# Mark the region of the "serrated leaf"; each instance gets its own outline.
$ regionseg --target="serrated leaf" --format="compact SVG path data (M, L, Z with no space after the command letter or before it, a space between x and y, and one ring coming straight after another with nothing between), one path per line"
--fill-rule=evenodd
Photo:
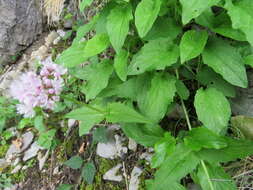
M178 144L176 147L175 152L166 159L161 166L157 171L155 174L155 178L151 189L164 189L164 187L170 187L171 182L172 184L178 181L189 173L193 171L199 163L200 161L198 157L190 150L185 146L182 144Z
M137 6L135 13L135 24L138 31L140 37L143 38L148 32L151 28L157 17L159 13L161 4L162 3L161 0L142 0Z
M122 81L125 81L127 76L127 68L128 56L128 52L124 50L120 50L119 53L116 54L114 61L114 67L117 74Z
M164 131L163 130L160 126L156 125L143 125L131 123L127 124L122 124L121 127L123 131L126 136L133 139L138 143L146 147L153 147L157 142L163 138Z
M51 129L51 130L41 133L39 136L37 143L41 146L47 149L50 149L54 139L56 131L56 129Z
M87 79L86 77L87 82L82 87L81 91L85 93L86 97L86 101L91 100L89 99L94 99L103 89L107 87L109 79L113 71L113 65L111 64L106 60L103 61L103 62L95 64L91 64L87 66L86 65L87 73Z
M213 87L217 89L218 91L222 92L225 96L230 97L235 97L236 95L235 89L234 86L229 83L222 78L221 75L220 75L216 73L210 68L206 66L207 67L203 67L198 71L197 75L197 79L202 85L206 85L208 87Z
M174 152L176 144L176 139L169 133L165 133L164 138L157 142L154 147L155 153L152 158L151 163L152 168L156 168L160 166L164 161L166 157L170 155Z
M126 105L122 103L112 103L108 105L108 112L106 116L106 120L110 122L118 122L135 123L146 123L151 124L153 123L152 120L142 115L129 106Z
M134 56L128 68L128 74L131 75L135 75L143 73L146 71L156 70L163 70L166 66L170 66L175 63L177 62L179 55L179 50L178 46L174 45L170 40L164 39L157 39L159 40L154 40L149 42L143 46L139 52L135 55Z
M179 95L183 100L187 100L190 95L190 93L186 86L185 85L181 80L177 80L175 86L176 84L176 88L177 92Z
M250 0L244 0L233 3L232 2L231 0L226 0L225 8L228 10L228 13L232 21L232 24L233 28L238 29L239 29L244 32L249 43L253 46L253 11L252 13L253 6L253 2Z
M67 116L64 117L74 119L81 121L81 122L79 125L79 136L81 136L88 133L91 128L96 124L101 122L104 118L105 117L103 108L97 105L88 105L81 108L76 109L65 115Z
M210 130L206 128L202 127L197 127L199 128L193 128L184 139L186 146L195 151L198 151L203 148L208 148L219 149L223 148L227 146L226 139L214 133Z
M65 162L64 163L65 165L73 169L77 169L81 168L81 167L83 163L83 159L79 156L74 156L72 157L68 160Z
M205 166L207 168L204 169L201 164L200 166L199 166L197 174L198 180L203 190L223 190L227 189L232 190L236 190L237 188L232 178L226 173L222 167L218 166L214 166L206 163ZM208 175L205 173L208 172Z
M124 43L124 42L129 30L129 23L133 18L132 12L132 8L130 4L126 4L128 5L118 5L110 11L110 13L107 18L107 31L111 42L113 46L117 53L119 53Z
M203 62L209 66L216 72L222 75L222 77L230 83L237 86L245 88L246 86L247 88L247 77L245 69L244 62L242 58L235 48L233 47L227 42L218 38L214 38L210 40L209 41L205 49L202 54L203 58Z
M84 53L85 48L86 44L86 42L81 42L77 44L74 44L76 45L70 47L61 53L61 55L56 59L56 63L59 64L63 65L65 67L73 67L82 63L86 61L87 59L87 58Z
M103 33L101 34L96 34L92 39L88 40L86 45L84 49L84 56L88 58L96 55L100 53L106 49L109 45L109 38L107 34Z
M199 158L203 160L205 160L212 164L223 163L231 161L235 161L236 159L240 159L244 158L253 154L253 142L249 140L241 140L235 139L228 137L223 137L225 138L228 145L224 148L218 150L214 149L203 149L197 153Z
M201 54L206 44L208 37L208 35L206 31L202 31L190 30L186 32L185 32L181 39L180 46L180 51L181 63L185 63L184 62L196 57Z
M207 27L212 31L221 35L225 37L234 39L240 41L246 41L246 37L245 34L241 31L237 29L232 28L232 23L230 18L227 14L226 12L222 12L219 14L218 15L213 13L211 9L208 9L195 19L196 23L197 23L203 26Z
M92 184L93 183L96 172L96 169L94 164L92 163L94 162L89 162L85 164L82 170L82 174L81 174L83 179L89 184Z
M207 9L217 4L220 0L206 0L204 4L202 0L180 0L180 2L182 5L182 21L184 25L188 23L192 19L197 17L203 12Z
M214 88L208 88L204 91L201 87L197 92L195 96L194 104L197 114L198 118L204 125L206 127L217 134L219 134L226 129L231 115L231 110L229 102L223 94Z
M40 114L39 116L36 116L34 120L34 126L40 133L46 131L46 128L43 122L43 118Z
M138 100L138 105L142 113L153 120L157 123L158 122L163 118L167 111L169 104L173 102L173 100L176 90L176 85L175 87L176 80L173 76L155 73L151 81L151 85L149 89L142 94L144 95L139 97Z
M158 17L151 29L143 39L148 41L153 40L155 40L159 38L169 38L171 41L175 39L182 30L182 28L176 23L175 22L172 18L162 17Z

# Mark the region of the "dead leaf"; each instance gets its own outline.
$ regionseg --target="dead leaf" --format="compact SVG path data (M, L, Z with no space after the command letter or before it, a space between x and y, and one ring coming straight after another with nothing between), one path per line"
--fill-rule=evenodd
M12 145L13 143L17 149L21 149L21 148L23 144L23 142L22 138L17 138L17 139L12 141Z

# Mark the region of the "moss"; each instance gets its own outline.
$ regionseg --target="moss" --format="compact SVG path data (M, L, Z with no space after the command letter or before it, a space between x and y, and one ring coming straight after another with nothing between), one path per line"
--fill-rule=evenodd
M3 158L5 155L9 147L9 145L5 144L7 145L0 145L0 158Z

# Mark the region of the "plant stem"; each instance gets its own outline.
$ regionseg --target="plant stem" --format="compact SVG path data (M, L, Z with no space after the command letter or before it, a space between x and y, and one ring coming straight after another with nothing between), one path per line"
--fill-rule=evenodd
M208 182L210 186L210 189L213 190L214 190L214 188L209 175L207 168L203 160L201 160L201 164L207 177Z

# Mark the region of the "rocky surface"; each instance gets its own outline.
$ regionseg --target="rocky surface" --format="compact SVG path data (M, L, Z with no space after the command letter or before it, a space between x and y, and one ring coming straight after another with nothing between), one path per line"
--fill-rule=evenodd
M42 33L43 16L42 15L40 0L0 0L0 65L10 61L10 56L14 56L18 53L26 48L34 42L38 35Z

